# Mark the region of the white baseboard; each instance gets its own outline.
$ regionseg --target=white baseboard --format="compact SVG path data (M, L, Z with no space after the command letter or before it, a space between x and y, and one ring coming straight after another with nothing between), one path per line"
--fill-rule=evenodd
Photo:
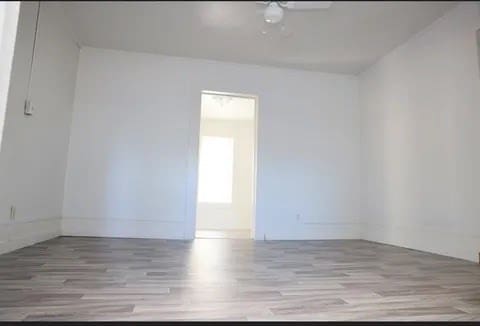
M167 239L185 239L184 232L184 222L165 221L145 220L119 219L111 218L94 218L72 217L64 217L62 220L62 235L71 236L84 236L107 237L134 238Z
M185 226L183 222L166 221L101 218L65 217L62 220L62 235L71 236L87 236L110 237L139 238L166 239L186 239L185 234ZM360 231L360 224L356 223L306 223L297 226L293 229L276 230L272 232L267 232L266 238L270 240L312 240L335 239L359 239ZM264 240L263 234L257 234L256 240Z
M393 228L376 224L340 223L304 223L293 228L273 231L265 233L266 240L315 240L338 239L361 239L443 255L478 262L478 253L480 249L480 236L465 235L443 230L413 227L398 227ZM0 224L0 254L5 253L62 235L71 236L87 236L110 237L163 239L185 239L183 222L167 221L113 219L76 218L57 218L28 219ZM255 235L255 240L264 240L264 233Z
M358 223L302 223L304 224L297 225L291 228L285 228L282 230L269 230L264 233L258 232L255 237L256 240L263 240L265 235L266 240L316 240L339 239L360 239L360 229L361 225Z
M422 227L408 227L404 226L400 227L388 227L384 225L372 224L365 224L362 238L367 240L422 251L478 262L478 256L480 249L480 236L474 236L467 234L460 234L443 229Z
M61 230L61 219L58 217L53 217L51 218L28 219L12 221L0 225L1 231L0 233L2 241L0 241L0 254L9 252L44 241L60 236Z

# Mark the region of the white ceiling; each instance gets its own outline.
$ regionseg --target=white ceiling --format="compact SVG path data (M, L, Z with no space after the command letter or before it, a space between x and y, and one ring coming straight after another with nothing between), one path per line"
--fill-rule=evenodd
M360 72L395 47L428 25L454 6L456 2L406 2L402 1L380 2L334 2L328 10L300 11L286 11L285 23L292 34L286 38L274 33L266 36L260 32L263 26L262 5L253 2L134 2L88 2L65 2L66 10L73 24L82 45L105 48L155 53L178 56L306 69L329 72L355 74Z
M202 94L201 107L201 118L204 119L237 120L253 120L255 113L255 100L252 98L228 96L222 95Z

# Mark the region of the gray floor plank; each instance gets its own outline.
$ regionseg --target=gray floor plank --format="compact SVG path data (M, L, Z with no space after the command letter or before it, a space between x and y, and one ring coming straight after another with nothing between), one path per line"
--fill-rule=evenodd
M0 320L266 320L480 320L480 265L457 259L359 240L285 241L256 241L241 239L197 239L193 241L70 237L60 237L0 256Z

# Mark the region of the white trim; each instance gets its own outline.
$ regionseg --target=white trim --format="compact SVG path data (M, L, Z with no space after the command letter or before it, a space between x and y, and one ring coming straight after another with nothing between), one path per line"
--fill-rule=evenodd
M146 220L120 219L112 218L94 218L72 217L66 217L62 219L62 235L71 236L84 236L107 237L139 238L156 239L191 239L185 236L184 221L178 221Z
M364 234L360 237L365 240L406 248L457 258L478 262L478 251L480 247L480 237L475 235L461 233L453 231L447 231L430 226L413 226L399 225L393 226L378 224L366 223L364 226Z
M206 90L202 90L200 93L200 101L197 103L196 110L198 122L195 129L193 132L195 136L195 145L196 145L194 162L195 164L195 174L192 182L194 182L193 187L195 196L193 205L195 209L193 213L193 238L196 230L196 210L198 191L199 161L200 123L201 125L201 98L203 94L220 95L253 99L255 103L254 126L254 156L253 179L253 189L252 212L252 220L250 234L251 239L255 239L256 221L256 205L257 183L257 172L258 150L258 143L259 97L258 95L230 92L226 92Z
M58 217L53 217L49 218L46 218L22 220L14 220L1 225L0 234L0 238L4 241L0 241L0 254L6 253L12 251L59 236L61 233L61 219Z

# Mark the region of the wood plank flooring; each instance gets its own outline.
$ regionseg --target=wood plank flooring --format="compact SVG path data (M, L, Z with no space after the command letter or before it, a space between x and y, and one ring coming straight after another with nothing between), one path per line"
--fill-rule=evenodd
M250 230L244 230L241 229L237 230L196 230L195 237L195 238L202 239L251 239Z
M197 239L193 241L67 237L60 237L0 256L0 320L480 320L480 265L457 259L359 240L288 241L265 241L214 239Z

